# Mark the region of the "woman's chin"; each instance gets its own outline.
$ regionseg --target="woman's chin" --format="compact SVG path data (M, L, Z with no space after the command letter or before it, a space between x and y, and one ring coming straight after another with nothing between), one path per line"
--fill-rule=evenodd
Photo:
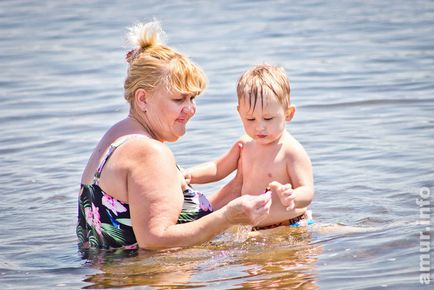
M175 142L180 138L185 135L186 131L185 129L183 130L179 130L175 132L174 133L173 135L168 138L167 139L168 142Z

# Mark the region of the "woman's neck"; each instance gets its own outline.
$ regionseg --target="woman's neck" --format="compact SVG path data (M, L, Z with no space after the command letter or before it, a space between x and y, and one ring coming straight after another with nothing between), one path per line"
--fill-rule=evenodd
M140 129L144 131L150 138L161 141L149 126L143 120L143 118L137 114L134 114L136 113L130 111L127 118L131 120L139 126L140 126Z

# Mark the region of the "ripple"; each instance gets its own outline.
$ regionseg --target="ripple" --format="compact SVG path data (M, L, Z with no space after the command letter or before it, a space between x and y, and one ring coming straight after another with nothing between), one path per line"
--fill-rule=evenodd
M327 2L312 0L286 5L282 2L265 3L254 1L209 2L192 6L186 1L167 2L151 1L146 6L136 1L106 5L97 0L83 4L78 1L0 1L0 87L0 159L3 202L0 207L3 234L0 238L0 278L3 289L17 289L154 287L159 288L231 288L376 289L383 287L410 289L418 286L419 248L416 199L422 187L433 188L434 121L432 114L434 90L433 79L434 7L432 1L399 1L394 5L379 1ZM135 256L107 253L86 259L77 251L75 233L76 197L81 171L98 140L109 126L126 115L129 108L123 98L124 73L128 67L123 56L129 48L123 37L131 21L149 20L155 17L160 19L169 36L168 43L191 57L203 67L209 78L209 88L197 99L198 109L185 137L170 146L182 166L190 166L211 160L224 153L244 131L237 113L236 83L241 73L254 64L266 62L279 64L287 70L291 83L291 98L297 109L296 116L286 127L303 145L311 158L315 173L316 195L312 207L318 228L307 232L278 229L274 236L249 238L247 230L238 233L228 232L201 246L165 252L142 252ZM226 181L198 186L205 194L217 191Z

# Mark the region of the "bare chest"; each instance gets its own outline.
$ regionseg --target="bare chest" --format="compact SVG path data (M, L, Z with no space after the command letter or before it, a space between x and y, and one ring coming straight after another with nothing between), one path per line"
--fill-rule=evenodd
M287 158L282 150L268 151L250 150L246 150L243 154L242 168L243 172L243 179L242 194L259 194L263 193L265 189L271 181L277 181L281 183L287 183L291 181L287 172Z

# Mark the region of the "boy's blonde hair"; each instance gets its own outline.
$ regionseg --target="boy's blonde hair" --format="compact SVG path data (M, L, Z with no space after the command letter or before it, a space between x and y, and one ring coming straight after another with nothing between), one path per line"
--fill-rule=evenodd
M129 40L136 48L127 53L126 59L129 64L127 75L124 85L124 97L132 106L134 95L137 89L143 89L150 92L161 85L165 86L167 90L173 93L178 93L197 96L206 88L206 77L202 70L187 57L174 49L164 44L162 40L164 35L159 22L154 21L145 24L141 23L129 28L129 32L128 36Z
M285 111L290 105L290 83L284 68L268 64L260 64L248 69L240 78L237 85L237 90L238 102L240 103L241 100L248 101L249 107L254 111L259 99L261 106L264 107L264 96L274 96L284 109Z

